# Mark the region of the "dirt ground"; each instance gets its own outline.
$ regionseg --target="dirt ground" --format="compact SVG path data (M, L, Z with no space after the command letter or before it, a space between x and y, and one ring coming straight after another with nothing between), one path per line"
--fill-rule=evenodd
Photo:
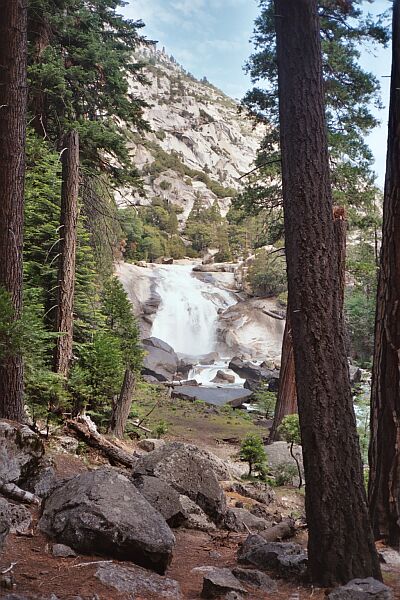
M6 574L13 586L14 593L22 594L26 592L48 599L53 592L60 600L73 600L78 595L84 600L128 600L129 596L101 583L95 576L98 565L93 563L109 558L94 556L81 556L73 558L57 558L52 555L52 543L36 527L38 516L36 512L30 536L10 534L3 552L0 556L0 574L13 565L12 569ZM178 581L185 600L199 599L202 586L202 574L191 571L197 566L236 567L236 555L239 545L248 535L217 531L211 533L189 530L175 530L176 546L172 562L165 575ZM176 405L166 401L162 408L161 415L169 424L169 432L166 438L188 441L209 449L225 460L233 460L239 446L234 440L257 427L243 415L228 411L219 415L210 415L210 419L204 419L204 407L193 405L185 408L185 415L175 409ZM63 477L68 477L107 462L97 452L83 448L80 456L60 452L52 441L48 446L48 454L52 455L56 471ZM305 600L311 598L318 600L325 598L329 590L318 589L277 579L278 590L270 594L248 590L247 600ZM304 496L293 488L276 488L276 499L270 509L284 516L291 514L298 517L304 512ZM385 566L384 581L394 589L395 600L400 600L400 567L392 568ZM228 502L232 505L240 499L247 508L253 501L227 492ZM306 530L302 528L294 540L305 547L307 543ZM136 596L136 600L161 600L153 595ZM137 449L137 441L122 444L129 450ZM0 589L0 599L12 590ZM231 444L222 440L233 437ZM160 420L160 411L154 421ZM131 564L112 561L116 564ZM268 573L275 579L274 573Z

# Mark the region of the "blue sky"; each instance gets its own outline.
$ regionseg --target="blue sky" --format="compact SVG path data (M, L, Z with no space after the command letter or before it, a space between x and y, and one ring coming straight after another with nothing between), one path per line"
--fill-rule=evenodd
M230 96L240 99L251 86L250 80L243 70L243 66L252 51L251 39L254 21L259 12L257 0L129 0L123 12L128 18L141 19L147 24L143 31L148 38L158 40L160 49L164 45L168 53L173 55L180 64L199 78L204 76ZM380 127L370 136L369 142L375 156L375 169L378 175L378 182L383 185L385 165L386 149L387 108L389 81L385 76L390 75L390 50L380 50L375 55L365 50L362 54L362 65L379 77L382 87L382 93L385 109L377 113L382 123ZM365 3L368 11L378 14L392 6L391 0L374 0L371 4Z

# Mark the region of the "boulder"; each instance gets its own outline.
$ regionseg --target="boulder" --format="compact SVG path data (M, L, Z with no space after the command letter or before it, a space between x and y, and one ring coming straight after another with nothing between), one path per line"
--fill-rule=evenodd
M239 482L234 482L229 486L228 490L239 494L242 496L247 497L253 499L262 504L269 505L276 497L275 493L272 489L268 484L261 482L255 481L244 484Z
M300 576L305 573L307 565L307 555L299 544L280 542L266 542L260 535L250 534L239 548L238 555L238 562L244 564L252 565L262 570L273 569L278 572L280 576L285 577L294 575Z
M244 361L238 357L234 357L229 364L229 368L239 375L242 379L246 379L245 388L246 388L252 391L256 391L262 382L268 383L268 389L271 391L277 391L279 382L279 371L267 369L250 361Z
M261 531L267 529L271 524L263 518L254 515L244 508L236 508L236 507L227 510L224 517L224 525L228 530L236 532Z
M57 488L45 501L44 510L39 523L40 529L54 539L71 547L80 553L95 554L102 554L122 560L127 560L163 573L171 560L175 539L164 519L148 502L140 493L128 478L110 467L78 475Z
M246 569L237 567L232 570L233 575L242 582L258 588L263 591L269 593L273 592L277 590L277 585L275 581L265 573L258 570L252 569Z
M53 466L47 464L47 460L43 465L41 460L38 467L38 471L26 481L26 489L40 498L45 498L62 482L61 477L57 476L56 471Z
M362 370L358 367L353 365L349 365L350 382L352 386L354 386L359 383L361 382L362 376Z
M143 339L143 347L146 353L143 360L142 375L153 377L159 381L172 381L178 370L179 360L172 347L165 342L154 337Z
M273 470L280 471L284 465L292 465L297 468L296 463L290 453L290 446L284 441L279 441L268 444L265 448L269 467ZM293 452L297 457L301 467L302 474L304 475L303 467L302 450L301 446L297 445L294 445Z
M146 499L164 518L170 527L178 527L184 523L186 519L186 513L180 501L180 497L179 493L166 483L157 477L139 476L133 479L134 484L140 492Z
M228 404L235 408L241 407L244 402L249 402L252 392L243 388L231 388L227 387L223 388L213 388L200 386L194 387L186 385L182 386L173 387L172 393L172 397L192 401L199 400L212 405L221 406Z
M64 544L54 544L52 547L52 552L53 556L62 558L75 557L77 556L77 554L73 549L68 546Z
M329 600L393 600L394 595L392 590L381 582L370 577L365 579L355 579L343 586L337 588L330 593L328 597Z
M157 477L166 482L181 494L186 495L197 504L215 521L220 521L226 509L225 495L218 481L229 477L228 470L222 461L208 452L200 449L193 445L176 442L165 443L162 448L149 453L137 459L133 467L133 477L140 475L146 475Z
M201 508L194 502L184 495L180 495L180 502L185 512L186 519L183 525L185 528L203 531L211 531L216 529L216 526Z
M29 530L31 526L32 522L32 517L31 513L27 507L22 504L11 502L9 502L10 528L10 533L15 533L22 534Z
M120 565L107 563L99 566L94 576L104 584L114 588L120 592L130 594L128 598L145 598L149 597L156 598L163 598L171 600L181 600L182 596L179 585L175 580L152 573L142 568L131 566L128 567Z
M231 592L242 593L246 594L247 590L243 586L237 578L233 575L232 571L226 568L219 568L211 566L207 566L203 567L198 567L192 570L194 572L198 572L202 573L204 577L203 581L203 585L200 597L209 599L220 598Z
M221 370L218 370L216 376L212 379L212 383L220 383L225 384L223 383L228 383L232 384L235 383L235 376L225 372Z
M21 487L24 487L25 480L37 471L40 460L44 453L44 448L39 436L35 433L27 426L22 424L18 424L10 421L2 420L0 423L0 480L4 483L13 483Z
M2 551L7 537L10 531L11 525L11 516L10 512L9 503L5 499L0 497L0 552Z
M138 448L147 452L150 452L156 449L160 448L165 445L165 441L160 439L143 439L138 442Z

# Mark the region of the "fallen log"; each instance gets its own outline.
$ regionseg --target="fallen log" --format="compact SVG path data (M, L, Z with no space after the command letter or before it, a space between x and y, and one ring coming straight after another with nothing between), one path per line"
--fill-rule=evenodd
M111 464L119 464L129 468L133 466L135 455L127 452L118 446L109 441L107 438L99 433L94 423L86 416L82 416L67 421L66 425L70 432L88 445L97 450L107 457Z
M282 540L287 539L291 537L295 534L295 522L292 518L288 518L277 524L263 531L259 532L259 535L264 539L269 542L273 542Z
M40 498L30 492L22 489L15 484L11 483L5 483L2 481L0 481L0 494L10 499L31 504L35 504L39 505L41 502Z

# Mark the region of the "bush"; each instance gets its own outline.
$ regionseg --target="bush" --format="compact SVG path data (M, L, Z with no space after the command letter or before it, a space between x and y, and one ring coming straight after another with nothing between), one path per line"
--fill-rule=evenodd
M253 395L254 398L264 415L266 419L272 418L274 414L277 397L276 393L269 391L267 382L262 382L259 387Z
M255 258L248 271L247 280L252 290L255 295L264 297L277 296L287 290L286 262L284 257L277 254L272 254L265 249L260 249L256 254Z
M239 455L240 460L249 463L249 476L251 476L254 468L260 472L260 467L263 471L267 462L267 458L262 439L258 436L254 434L248 434L241 444Z
M275 478L275 486L281 486L290 485L293 483L293 479L298 475L298 471L296 466L290 463L282 463L277 465L276 469Z

